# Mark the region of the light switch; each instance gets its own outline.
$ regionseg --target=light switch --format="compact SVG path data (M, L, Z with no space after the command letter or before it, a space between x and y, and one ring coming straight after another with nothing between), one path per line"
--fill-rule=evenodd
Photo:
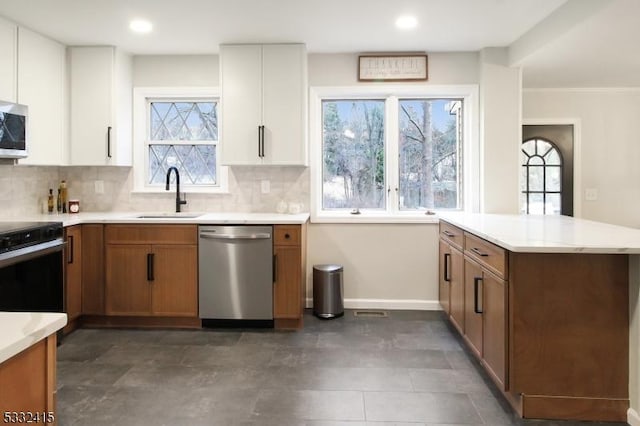
M270 181L268 180L262 180L261 183L261 193L264 194L268 194L270 191Z
M598 198L598 189L596 188L589 188L585 189L585 200L588 201L596 201Z

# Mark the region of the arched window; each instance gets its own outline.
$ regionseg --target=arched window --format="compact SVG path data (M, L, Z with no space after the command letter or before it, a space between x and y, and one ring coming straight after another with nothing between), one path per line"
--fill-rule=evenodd
M561 210L562 176L562 157L556 146L550 141L539 138L533 138L523 142L522 146L521 212L528 214L560 214Z

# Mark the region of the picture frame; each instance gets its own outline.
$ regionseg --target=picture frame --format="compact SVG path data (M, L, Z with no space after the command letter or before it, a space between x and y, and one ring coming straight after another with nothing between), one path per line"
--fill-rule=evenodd
M359 55L358 66L358 81L363 82L390 82L413 81L427 81L428 77L428 58L426 54L402 53L396 54L365 54Z

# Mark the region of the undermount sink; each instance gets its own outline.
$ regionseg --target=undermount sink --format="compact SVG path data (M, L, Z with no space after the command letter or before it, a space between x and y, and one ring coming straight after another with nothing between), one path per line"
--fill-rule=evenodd
M136 216L136 218L143 219L189 219L196 218L203 215L200 213L160 213L158 214L144 214Z

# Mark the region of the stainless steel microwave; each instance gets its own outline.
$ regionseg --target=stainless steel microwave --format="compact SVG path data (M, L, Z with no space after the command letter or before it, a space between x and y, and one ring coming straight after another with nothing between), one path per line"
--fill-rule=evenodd
M27 157L27 131L28 107L24 105L0 101L0 158L23 158Z

